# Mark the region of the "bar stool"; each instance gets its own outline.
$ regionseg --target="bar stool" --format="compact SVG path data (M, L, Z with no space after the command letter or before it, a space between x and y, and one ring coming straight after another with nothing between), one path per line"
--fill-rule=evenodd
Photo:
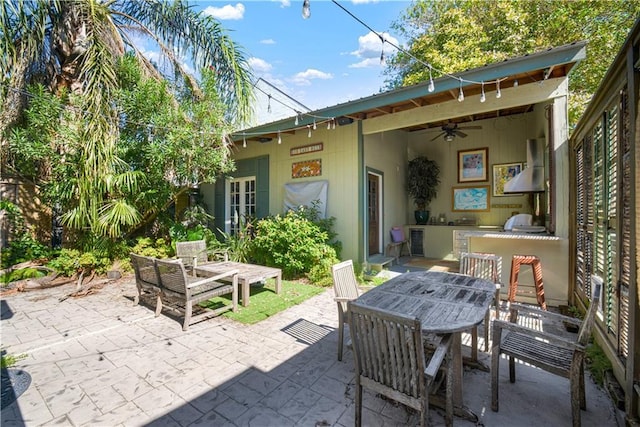
M518 277L521 265L530 265L532 269L536 296L538 304L543 310L547 310L545 299L542 276L542 269L539 257L532 255L513 255L511 269L508 297L508 302L514 302L516 296L518 284Z

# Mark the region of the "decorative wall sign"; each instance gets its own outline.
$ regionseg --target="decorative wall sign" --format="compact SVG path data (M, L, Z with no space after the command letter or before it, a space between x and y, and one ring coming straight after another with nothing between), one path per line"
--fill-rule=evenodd
M489 186L488 186L464 187L452 187L452 211L463 211L467 212L474 211L478 212L483 211L490 211L489 196Z
M322 172L321 159L312 160L297 162L292 163L292 178L299 178L308 177L321 176Z
M512 196L517 196L522 194L504 194L504 184L509 180L514 177L522 171L522 163L506 163L502 164L493 164L493 197Z
M458 182L461 183L467 182L486 181L488 180L488 148L479 148L481 149L469 150L462 150L458 151Z
M295 147L294 147L290 149L290 154L291 156L311 153L314 152L322 151L323 149L323 144L324 143L321 142L317 143L311 144L303 146Z

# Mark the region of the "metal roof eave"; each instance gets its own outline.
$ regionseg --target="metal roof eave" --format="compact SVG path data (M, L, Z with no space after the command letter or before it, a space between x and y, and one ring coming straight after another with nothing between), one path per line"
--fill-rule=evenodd
M242 139L244 133L249 134L254 137L260 134L266 134L297 129L313 123L314 118L334 118L356 114L364 110L382 108L391 104L408 101L415 98L442 93L457 89L461 86L459 80L446 76L434 80L435 92L428 92L428 82L400 88L302 114L298 121L298 125L293 125L296 115L278 121L234 132L234 139ZM493 81L511 76L562 65L569 64L573 66L586 57L586 41L580 41L534 53L454 74L455 77L476 82ZM477 83L463 83L463 88Z

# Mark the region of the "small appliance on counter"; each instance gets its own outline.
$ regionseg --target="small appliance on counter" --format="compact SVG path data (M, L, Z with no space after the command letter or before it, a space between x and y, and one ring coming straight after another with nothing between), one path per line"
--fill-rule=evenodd
M517 214L510 217L506 222L503 227L505 231L512 232L537 233L542 233L546 231L546 228L543 226L538 226L532 225L532 215L528 214Z

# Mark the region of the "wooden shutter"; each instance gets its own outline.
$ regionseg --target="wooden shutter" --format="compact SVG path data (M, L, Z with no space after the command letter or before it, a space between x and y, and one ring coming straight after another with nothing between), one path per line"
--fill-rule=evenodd
M593 270L592 262L593 222L593 211L592 196L593 190L592 179L592 161L591 157L592 145L592 140L591 136L586 136L577 148L575 157L576 165L575 169L576 173L576 230L577 234L576 247L576 285L578 290L584 294L589 294L590 290L590 277Z
M619 269L620 273L619 284L619 355L626 359L629 354L629 313L630 309L629 292L632 274L630 262L634 253L631 246L632 237L631 235L632 217L634 210L632 203L632 187L634 180L632 174L631 127L627 89L625 86L620 95L620 122L621 178L622 182L620 188L620 223L619 227L620 233L620 262Z

